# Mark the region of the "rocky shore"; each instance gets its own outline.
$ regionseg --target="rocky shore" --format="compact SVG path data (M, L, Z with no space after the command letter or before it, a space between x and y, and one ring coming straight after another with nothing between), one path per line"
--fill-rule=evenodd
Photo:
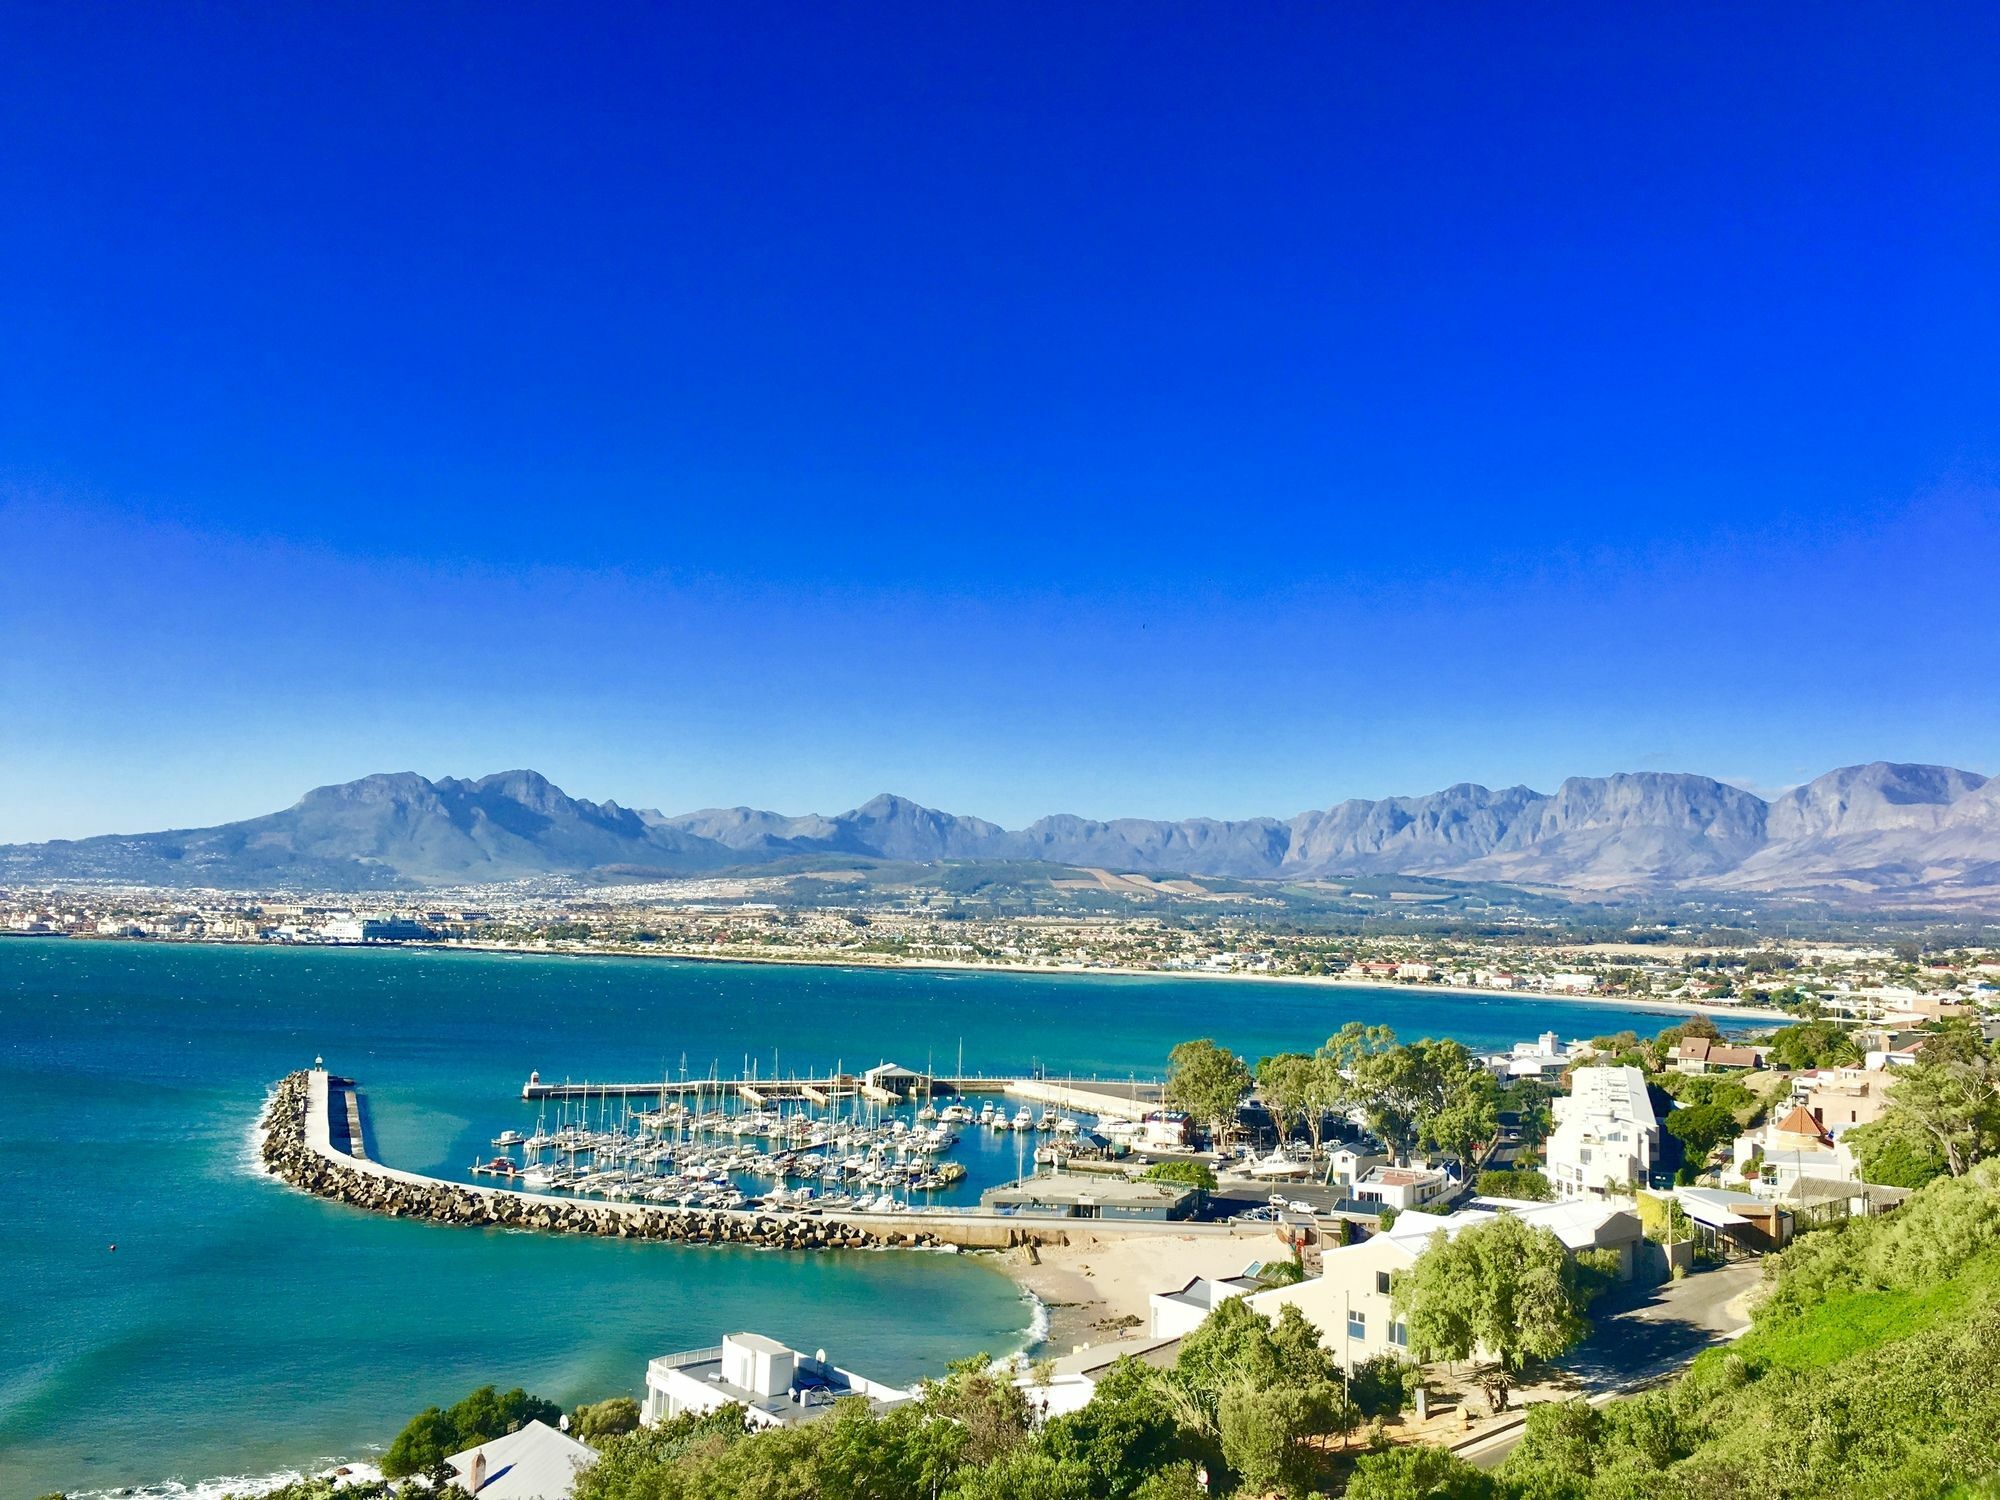
M293 1186L329 1200L391 1217L420 1219L451 1225L597 1235L621 1238L803 1250L876 1247L937 1248L947 1243L931 1232L905 1232L813 1216L655 1208L638 1205L603 1205L496 1189L482 1189L347 1164L314 1148L307 1138L307 1117L311 1104L310 1076L302 1070L286 1076L274 1091L263 1122L262 1159L268 1171Z

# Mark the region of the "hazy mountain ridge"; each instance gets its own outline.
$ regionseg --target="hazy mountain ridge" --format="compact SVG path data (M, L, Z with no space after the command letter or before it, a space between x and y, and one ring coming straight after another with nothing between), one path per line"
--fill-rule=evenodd
M894 861L1032 860L1151 873L1278 879L1363 874L1428 874L1584 891L1723 889L1855 896L1966 893L2000 888L2000 781L1953 768L1879 762L1838 769L1768 802L1735 786L1687 773L1643 772L1566 779L1554 793L1462 783L1424 796L1351 801L1284 819L1095 820L1059 813L1015 831L885 793L844 814L791 816L739 806L671 816L570 797L540 774L522 769L469 780L392 772L310 791L288 810L219 827L0 847L0 879L12 881L101 879L170 885L312 885L353 888L474 883L551 874L693 875L824 853Z

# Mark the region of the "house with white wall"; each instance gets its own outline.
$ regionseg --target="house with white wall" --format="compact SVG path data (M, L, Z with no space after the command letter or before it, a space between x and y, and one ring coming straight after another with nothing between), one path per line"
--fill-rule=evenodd
M1610 1250L1618 1254L1621 1276L1633 1275L1643 1231L1636 1211L1598 1202L1513 1203L1476 1199L1473 1206L1448 1215L1411 1213L1399 1216L1391 1228L1360 1243L1326 1251L1319 1277L1246 1295L1246 1305L1275 1321L1285 1306L1293 1306L1321 1331L1322 1343L1348 1367L1383 1354L1412 1359L1407 1328L1396 1315L1392 1299L1393 1277L1411 1268L1442 1233L1447 1239L1505 1213L1553 1232L1572 1255L1587 1250Z
M840 1398L863 1396L878 1413L915 1398L915 1390L874 1381L830 1364L823 1349L809 1356L762 1335L740 1331L726 1336L720 1346L658 1357L649 1362L642 1420L650 1424L689 1413L702 1414L732 1405L743 1407L747 1425L763 1428L800 1425L825 1415Z
M1571 1092L1551 1101L1555 1127L1546 1144L1547 1177L1559 1198L1625 1196L1631 1183L1646 1184L1660 1152L1660 1125L1652 1104L1645 1075L1636 1067L1578 1067L1571 1075Z

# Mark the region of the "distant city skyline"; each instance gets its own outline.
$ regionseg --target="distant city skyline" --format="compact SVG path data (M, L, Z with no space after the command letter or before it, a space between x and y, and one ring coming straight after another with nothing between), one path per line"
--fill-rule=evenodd
M466 776L532 766L577 795L682 811L718 804L833 813L885 790L1015 827L1043 814L1281 816L1341 800L1645 769L1696 771L1766 794L1837 765L1892 758L1998 772L2000 311L1990 264L2000 117L1986 105L2000 14L1974 6L1789 14L1308 10L1262 17L1106 5L1084 12L796 13L751 37L729 11L543 16L524 10L154 12L16 11L0 27L17 76L0 100L0 189L32 232L0 238L0 767L0 842L206 825L284 807L309 787L393 769Z

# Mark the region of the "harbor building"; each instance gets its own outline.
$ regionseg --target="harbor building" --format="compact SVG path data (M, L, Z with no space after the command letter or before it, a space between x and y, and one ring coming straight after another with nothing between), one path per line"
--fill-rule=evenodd
M1558 1198L1620 1196L1648 1183L1660 1150L1660 1129L1644 1073L1632 1066L1577 1068L1572 1074L1571 1093L1551 1101L1555 1127L1545 1147L1549 1179Z
M827 1414L839 1399L862 1396L877 1415L914 1398L913 1389L887 1385L830 1364L823 1349L809 1356L762 1335L740 1331L726 1336L720 1346L658 1357L649 1362L642 1420L649 1425L688 1413L702 1414L733 1405L743 1407L747 1424L762 1428L798 1426Z
M1192 1188L1173 1183L1133 1180L1101 1175L1043 1174L987 1190L981 1196L982 1207L1001 1214L1071 1218L1173 1221L1186 1218L1194 1212L1198 1197Z

